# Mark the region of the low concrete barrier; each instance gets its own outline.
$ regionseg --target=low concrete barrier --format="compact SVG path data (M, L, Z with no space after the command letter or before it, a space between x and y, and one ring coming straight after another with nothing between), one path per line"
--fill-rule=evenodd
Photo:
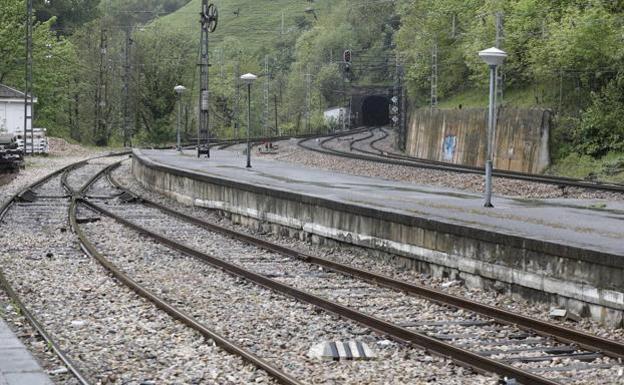
M539 240L531 239L404 214L286 191L256 186L242 182L215 177L154 162L135 150L132 166L133 174L145 187L173 198L182 203L219 210L236 222L257 227L280 234L318 242L342 242L371 249L379 257L387 258L411 268L442 276L459 277L472 287L491 287L497 290L510 292L523 297L556 303L584 316L615 326L621 326L624 309L624 255L615 255Z

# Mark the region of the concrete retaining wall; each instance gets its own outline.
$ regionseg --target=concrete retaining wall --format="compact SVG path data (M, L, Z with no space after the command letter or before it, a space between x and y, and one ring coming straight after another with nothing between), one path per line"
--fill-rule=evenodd
M425 108L412 112L408 129L406 150L409 155L422 158L480 167L485 164L487 129L487 109L435 109ZM517 109L503 108L499 112L495 143L494 167L498 169L532 173L541 173L550 163L549 146L550 114L549 110L533 109Z
M401 214L280 190L276 190L213 177L191 171L174 169L169 166L153 162L135 151L132 169L135 177L146 187L169 196L183 203L220 210L236 222L256 225L268 230L310 240L331 240L364 247L388 258L394 259L407 266L438 275L460 276L469 286L480 287L491 286L529 298L557 303L578 313L614 326L621 326L624 306L624 259L618 256L539 240L535 240Z

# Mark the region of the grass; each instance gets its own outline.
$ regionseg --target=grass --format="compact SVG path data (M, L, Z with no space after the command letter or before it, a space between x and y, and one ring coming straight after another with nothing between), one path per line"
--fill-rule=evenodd
M217 30L210 34L210 42L212 47L219 47L226 37L232 37L238 39L243 47L254 53L271 46L282 38L282 12L284 16L284 33L290 35L299 33L295 23L295 17L304 16L313 23L315 18L312 14L303 12L309 7L313 7L318 18L330 10L332 0L321 0L314 3L308 3L303 1L281 0L262 1L252 0L211 0L218 7L219 19ZM177 11L154 22L155 26L184 33L191 39L198 42L200 34L199 13L201 6L201 0L193 0Z
M457 108L460 104L465 108L486 108L488 105L489 94L487 88L481 89L471 89L456 94L446 99L439 100L438 108ZM504 94L504 102L505 106L527 108L543 106L537 103L536 96L541 95L542 91L537 87L527 87L525 88L513 88L505 89Z
M581 179L595 180L624 184L624 153L610 153L598 160L588 156L580 156L577 154L571 154L561 160L556 160L546 173L552 175L557 175Z

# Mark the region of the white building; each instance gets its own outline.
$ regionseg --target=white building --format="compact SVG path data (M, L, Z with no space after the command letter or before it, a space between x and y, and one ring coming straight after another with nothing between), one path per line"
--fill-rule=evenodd
M0 132L6 132L14 134L23 134L24 130L24 93L10 87L0 84ZM29 103L28 110L29 116L32 116L32 107ZM32 128L32 120L28 119L29 129ZM34 98L34 103L36 103L38 99Z

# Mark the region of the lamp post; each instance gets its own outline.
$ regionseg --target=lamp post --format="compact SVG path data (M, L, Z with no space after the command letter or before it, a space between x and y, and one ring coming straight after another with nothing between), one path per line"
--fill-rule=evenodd
M495 87L497 66L502 65L507 55L504 51L493 47L479 52L479 56L483 59L490 69L489 109L488 120L487 145L487 155L485 167L485 198L484 207L493 207L491 202L492 190L492 173L493 165L492 160L493 156L495 121Z
M182 85L178 85L174 87L174 91L176 92L178 101L177 132L177 142L176 140L177 145L176 148L178 152L181 152L181 143L180 130L181 122L182 108L181 97L183 93L188 89Z
M257 78L257 76L248 72L240 77L243 82L248 85L248 115L247 138L247 163L246 167L251 169L251 152L250 137L251 115L251 86Z

